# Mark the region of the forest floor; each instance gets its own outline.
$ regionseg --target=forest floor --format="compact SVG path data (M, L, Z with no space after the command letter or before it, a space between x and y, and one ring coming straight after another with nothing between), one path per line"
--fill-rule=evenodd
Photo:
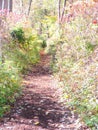
M57 84L52 75L50 67L50 56L48 55L43 55L42 57L41 55L41 60L39 64L35 65L32 69L28 74L24 76L24 80L23 82L24 88L22 94L16 101L11 110L9 114L5 115L1 121L0 122L0 130L87 130L87 128L83 127L77 123L78 121L78 117L73 115L69 109L65 107L62 103L60 103L59 97L61 93L62 92L58 90Z

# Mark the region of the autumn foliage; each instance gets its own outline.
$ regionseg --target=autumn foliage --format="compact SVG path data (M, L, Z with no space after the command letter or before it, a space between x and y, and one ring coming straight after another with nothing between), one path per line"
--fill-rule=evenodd
M84 2L80 1L77 1L71 5L67 8L65 16L61 25L61 29L60 36L57 41L54 41L57 43L56 50L56 54L55 61L56 65L55 67L57 70L57 76L60 86L62 87L64 91L64 95L63 96L67 103L70 108L80 115L80 120L85 121L86 124L94 130L98 128L98 3L93 2L91 3Z
M68 12L64 17L63 20L63 24L65 22L69 22L74 19L74 18L78 16L82 16L84 19L89 17L92 18L92 21L96 21L97 24L98 22L98 12L97 14L98 10L98 2L88 2L82 1L78 1L74 3L69 5L67 9L67 13Z

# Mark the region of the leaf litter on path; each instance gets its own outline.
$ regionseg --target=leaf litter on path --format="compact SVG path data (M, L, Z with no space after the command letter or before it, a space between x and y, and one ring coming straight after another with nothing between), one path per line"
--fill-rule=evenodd
M78 118L72 115L71 111L60 103L59 99L60 91L58 91L58 88L54 79L53 78L52 73L50 67L50 63L51 57L48 55L43 55L39 64L34 66L33 67L31 71L26 75L25 74L23 83L24 87L22 94L16 101L14 104L14 105L9 114L5 115L0 124L0 130L90 130L85 127L82 127L81 124L77 125L76 121L77 123Z

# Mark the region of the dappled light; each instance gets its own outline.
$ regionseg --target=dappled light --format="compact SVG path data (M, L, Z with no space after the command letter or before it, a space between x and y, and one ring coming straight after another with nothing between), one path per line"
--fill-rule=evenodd
M76 0L23 0L0 0L0 130L98 130L98 0L82 0L84 1Z

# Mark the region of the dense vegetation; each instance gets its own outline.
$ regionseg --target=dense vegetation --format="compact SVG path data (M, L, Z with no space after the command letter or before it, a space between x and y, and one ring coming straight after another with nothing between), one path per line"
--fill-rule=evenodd
M96 5L90 5L86 3L78 3L70 9L68 12L68 14L62 24L61 27L59 40L57 41L56 50L56 59L55 64L56 62L57 75L60 85L64 90L64 94L63 96L66 100L69 107L80 115L80 119L82 119L89 126L93 128L91 129L97 129L98 123L98 56L98 31L97 10Z
M5 17L5 15L0 17L2 17L2 25L3 29L2 42L3 43L2 48L2 56L0 62L0 116L4 116L2 115L8 110L9 110L11 103L13 103L14 102L16 97L18 96L21 88L22 74L26 72L26 68L27 70L30 66L30 64L36 64L39 60L40 57L39 52L41 48L41 45L42 41L33 30L27 19L25 20L27 21L16 21L17 24L15 24L11 21L12 16L15 18L17 16L13 14L11 17L10 15L6 16L6 20ZM10 22L10 25L8 25L8 22ZM27 23L28 21L28 25ZM18 22L20 23L17 23Z
M22 73L25 73L27 68L31 66L29 65L35 64L39 61L40 57L39 53L41 49L46 47L45 51L51 54L53 58L52 65L55 75L58 80L59 86L63 88L63 94L62 96L63 100L66 100L66 104L70 109L79 114L80 120L85 122L88 126L95 130L98 128L98 13L98 3L96 2L89 3L85 2L76 2L70 5L69 3L64 4L64 8L63 6L64 0L59 6L59 12L53 0L47 2L43 0L43 2L37 2L33 1L33 3L30 7L29 16L25 15L25 10L23 11L23 15L11 13L6 16L6 14L0 16L2 20L0 25L2 28L0 31L2 34L2 51L0 65L0 117L10 108L10 104L14 102L21 88L21 83ZM23 7L27 6L27 2L23 2ZM61 13L61 8L63 8ZM59 13L57 16L57 11Z
M48 39L47 43L49 43L50 52L52 52L53 56L53 64L54 72L56 72L56 76L58 80L59 84L59 86L63 88L63 98L66 102L70 109L74 110L74 112L78 113L80 117L80 120L84 121L87 125L93 129L97 129L98 125L98 18L97 10L98 12L98 6L96 3L76 2L71 8L67 8L66 11L67 12L65 16L60 22L58 29L58 31L56 27L56 30L50 39Z

